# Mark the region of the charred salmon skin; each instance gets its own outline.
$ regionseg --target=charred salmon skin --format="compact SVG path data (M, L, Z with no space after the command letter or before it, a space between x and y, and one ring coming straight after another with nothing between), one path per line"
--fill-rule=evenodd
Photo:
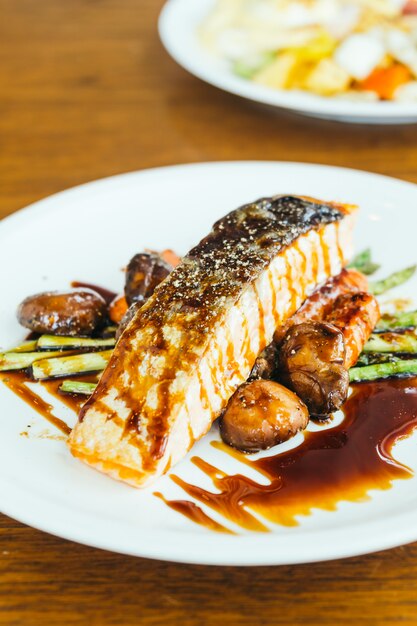
M146 303L135 315L122 334L94 393L84 406L69 439L69 446L73 455L106 474L137 487L146 486L184 457L193 444L207 432L239 385L246 381L258 356L271 341L275 330L293 314L320 283L339 273L351 254L355 207L294 196L264 198L233 211L217 222L208 236L195 247L160 285Z

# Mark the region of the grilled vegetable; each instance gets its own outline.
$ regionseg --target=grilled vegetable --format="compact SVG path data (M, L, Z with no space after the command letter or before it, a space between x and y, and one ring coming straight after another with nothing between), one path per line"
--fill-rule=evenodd
M63 337L51 335L42 335L38 340L37 346L39 350L43 350L45 351L54 349L67 350L71 350L88 348L93 350L96 349L101 349L104 347L113 347L116 341L114 337L103 339L99 338L97 339L82 337Z
M396 333L386 333L372 334L363 349L364 352L399 353L417 353L417 338L415 334L411 332L407 332L402 334Z
M107 338L115 335L117 331L117 325L110 325L103 329L103 330L101 333L101 337L103 338Z
M322 419L341 407L347 396L349 383L348 370L357 360L364 345L379 317L379 307L374 297L366 293L358 292L339 296L335 302L330 313L325 317L325 322L308 322L294 326L287 332L282 343L279 358L279 372L283 382L296 392L307 405L311 414Z
M278 346L274 341L265 348L265 349L257 359L251 373L249 380L256 379L273 379L277 364Z
M309 417L307 407L294 393L276 382L264 380L256 380L240 386L229 402L220 424L220 432L223 440L228 444L242 451L251 452L267 449L289 439L307 426Z
M392 315L383 315L374 330L374 332L397 331L404 329L408 329L417 327L417 311L409 311L407 312L403 312Z
M364 275L355 269L342 269L341 273L331 278L309 296L293 316L283 325L278 327L274 335L274 342L280 343L288 330L292 326L304 322L319 321L323 321L327 315L331 312L335 305L336 300L341 296L361 292L367 291L368 287L368 280Z
M44 359L38 362L33 363L32 368L32 377L37 380L74 375L89 372L100 371L104 369L108 362L112 354L112 350L108 350L101 352L95 352L62 357L58 358L52 358Z
M404 283L410 279L414 274L417 266L414 265L392 274L384 279L370 284L370 291L375 295L380 295L391 289Z
M138 302L144 304L148 298L152 295L156 287L169 275L173 268L156 253L141 253L135 255L129 262L126 273L125 294L127 302L129 306L134 302Z
M296 393L306 404L312 416L326 416L341 407L347 396L349 381L348 372L344 365L346 353L344 341L342 332L333 325L322 322L306 322L292 327L285 336L281 346L279 357L279 372L282 382Z
M91 383L80 381L76 381L66 380L60 385L59 390L64 393L70 393L86 395L91 395L97 386L96 383Z
M5 371L25 369L33 364L34 362L46 359L45 353L39 352L7 352L0 355L0 371ZM48 353L48 359L52 362L54 357L60 357L61 351Z
M98 293L87 289L76 289L66 292L45 292L28 297L19 306L17 316L20 323L27 328L38 333L44 333L65 336L75 336L80 335L89 336L105 323L107 312L106 302Z
M358 367L352 368L349 372L349 376L350 382L362 382L376 380L400 375L403 376L413 376L417 375L417 359L413 359L411 360L397 360L393 362L380 363L363 367Z
M37 340L31 340L23 343L11 349L6 351L6 354L11 352L14 353L21 353L32 352L36 350L37 348Z
M343 333L346 351L345 367L349 369L355 364L373 329L379 320L380 314L378 303L372 295L367 293L356 293L340 296L336 301L331 313L326 317L326 321L336 326Z
M351 262L348 266L348 268L354 268L366 275L370 275L376 272L380 267L380 265L373 262L372 260L371 249L367 248L356 256Z
M362 352L356 364L357 367L365 366L382 363L391 362L395 362L402 359L401 357L391 353L365 352Z
M109 306L109 316L111 321L116 324L119 324L126 313L128 309L128 304L124 296L116 296L111 302Z
M127 310L120 322L120 323L117 329L116 336L116 340L120 339L119 338L142 305L140 302L134 302Z
M161 258L169 265L173 268L180 264L181 260L181 256L180 258L173 250L170 249L166 249L161 252L160 253Z
M354 269L347 270L343 269L338 275L331 278L311 295L305 301L295 314L283 325L277 328L274 335L274 340L260 355L257 359L250 376L250 380L259 378L268 379L274 378L276 374L276 370L279 345L290 327L303 322L321 321L333 307L335 302L340 295L352 294L367 289L368 285L367 279L361 273Z

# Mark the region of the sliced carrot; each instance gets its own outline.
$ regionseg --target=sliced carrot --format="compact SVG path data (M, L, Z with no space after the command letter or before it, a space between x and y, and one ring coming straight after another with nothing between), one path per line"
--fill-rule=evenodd
M125 296L118 296L112 300L109 306L109 316L112 322L118 325L121 321L128 308L128 305Z
M408 0L405 5L403 9L403 14L406 15L416 15L417 13L417 0Z
M381 99L386 100L392 99L397 88L401 85L410 81L412 77L411 73L406 66L399 64L395 64L387 68L376 68L365 80L360 83L360 89L368 91L373 91L377 93Z
M147 253L159 255L163 260L174 267L176 267L181 261L181 257L178 256L174 251L170 249L166 249L161 252L151 249L145 248L145 252Z
M168 263L175 267L181 262L181 258L173 251L169 249L168 249L161 251L160 255L164 261L165 260Z

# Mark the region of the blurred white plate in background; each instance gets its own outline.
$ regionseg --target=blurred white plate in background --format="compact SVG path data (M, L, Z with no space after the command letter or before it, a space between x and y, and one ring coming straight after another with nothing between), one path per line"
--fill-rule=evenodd
M417 103L382 102L356 102L334 98L327 98L301 91L276 90L239 77L233 74L227 62L212 56L201 44L198 37L197 29L214 4L214 0L168 0L161 13L159 21L159 32L163 44L174 60L192 74L206 82L226 91L254 101L318 118L354 123L381 124L404 124L417 122Z

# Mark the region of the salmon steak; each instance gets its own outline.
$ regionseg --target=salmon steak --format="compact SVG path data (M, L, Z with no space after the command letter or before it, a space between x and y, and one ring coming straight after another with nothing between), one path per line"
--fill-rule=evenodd
M218 221L208 235L184 257L182 261L158 287L143 307L138 310L122 334L95 391L83 407L78 421L69 438L69 446L73 455L106 474L137 487L148 485L182 459L195 442L208 432L213 422L222 412L239 385L246 381L258 356L271 341L275 331L289 319L320 284L338 274L351 255L353 226L356 207L295 196L278 196L262 199L239 208Z

